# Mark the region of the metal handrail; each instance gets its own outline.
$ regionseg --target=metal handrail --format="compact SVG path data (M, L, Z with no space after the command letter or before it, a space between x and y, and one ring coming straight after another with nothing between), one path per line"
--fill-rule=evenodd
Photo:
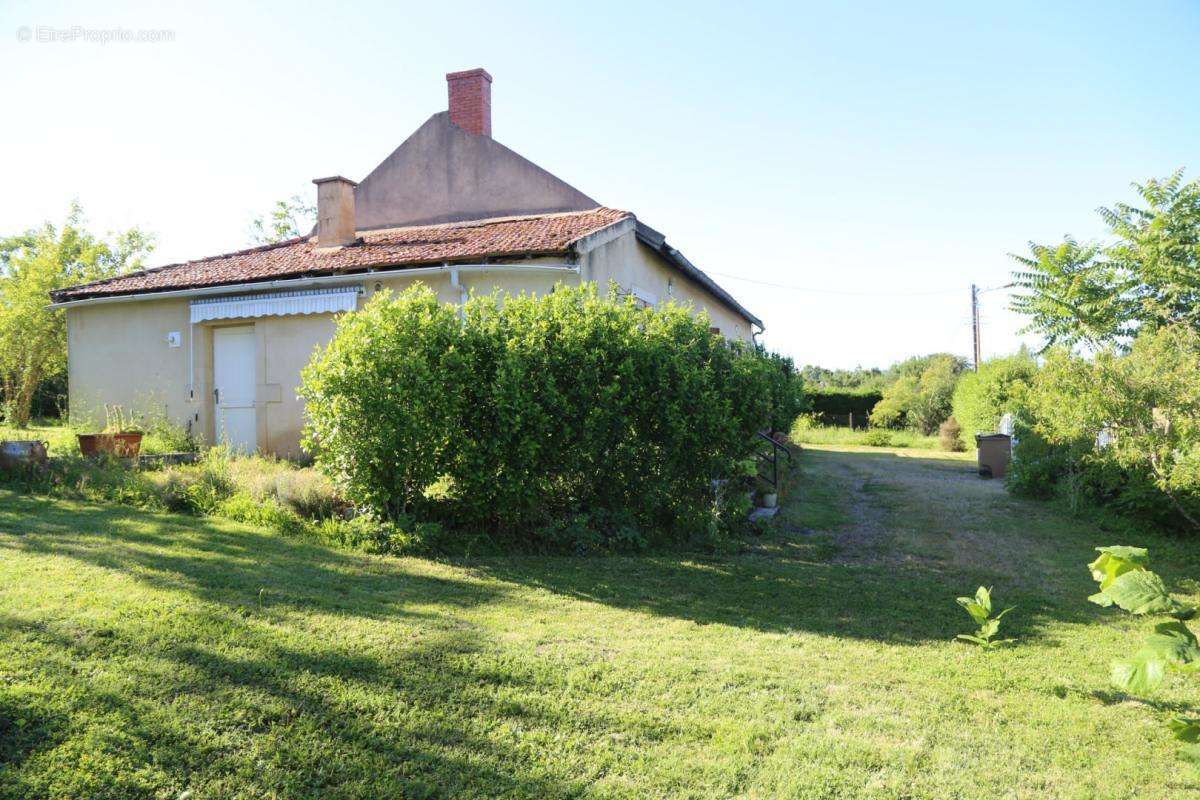
M770 483L773 489L778 493L779 483L778 469L779 459L778 452L782 451L786 457L790 468L792 461L791 449L777 441L772 437L760 431L755 435L771 444L771 449L769 453L760 452L756 454L759 461L769 463L771 467L771 478L761 475L759 477Z

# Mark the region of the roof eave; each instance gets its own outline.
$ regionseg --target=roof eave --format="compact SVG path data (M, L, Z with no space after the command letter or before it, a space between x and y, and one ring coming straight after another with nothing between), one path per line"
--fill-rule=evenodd
M468 259L426 262L419 264L371 266L352 271L320 273L311 272L266 279L163 289L151 289L121 294L92 294L80 297L51 297L51 308L64 308L93 303L128 302L267 290L337 283L351 283L373 277L421 276L466 269L483 272L521 270L555 272L578 272L578 266L570 264L483 262ZM531 253L524 257L565 255L560 251L540 253Z
M655 251L687 276L698 283L722 302L760 330L766 329L763 322L745 308L711 278L686 258L681 252L667 244L665 235L646 225L639 220L636 226L636 235L638 240Z

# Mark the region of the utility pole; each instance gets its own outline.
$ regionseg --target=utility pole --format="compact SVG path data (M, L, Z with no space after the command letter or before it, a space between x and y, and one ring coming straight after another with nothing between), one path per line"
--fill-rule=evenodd
M976 284L971 284L971 302L972 322L974 349L974 369L978 373L981 357L980 332L979 314L978 293Z

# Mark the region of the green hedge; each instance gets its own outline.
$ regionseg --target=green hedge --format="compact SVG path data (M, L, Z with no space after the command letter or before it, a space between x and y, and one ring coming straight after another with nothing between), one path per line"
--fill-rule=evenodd
M1006 482L1013 492L1034 496L1062 495L1074 506L1085 504L1105 506L1160 528L1200 533L1200 330L1180 325L1142 331L1127 350L1103 350L1084 358L1063 350L1051 351L1028 385L1020 393L1016 417L1018 442Z
M585 541L620 548L715 533L742 512L714 501L711 480L743 475L756 431L772 427L786 430L801 406L800 381L789 360L730 343L710 332L708 322L675 305L649 309L601 298L593 288L563 288L541 297L476 297L461 312L438 302L435 292L419 285L399 295L379 294L359 312L341 316L334 338L304 371L301 392L307 407L306 445L352 501L390 519L413 513L466 531L485 532L498 542L523 542L550 547Z
M878 391L867 391L840 389L809 388L805 390L810 412L818 416L821 420L830 424L848 424L849 415L853 414L855 425L865 426L871 411L882 398L882 393Z
M995 432L1004 414L1020 411L1026 391L1037 375L1037 363L1031 356L1023 353L1012 356L992 359L981 364L978 371L967 371L960 378L953 395L952 405L953 417L959 423L964 443L973 444L974 434Z

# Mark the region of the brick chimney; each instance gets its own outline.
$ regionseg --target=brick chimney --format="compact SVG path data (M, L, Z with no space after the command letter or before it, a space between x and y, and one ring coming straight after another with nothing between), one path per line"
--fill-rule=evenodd
M314 179L313 183L318 186L317 209L317 248L328 248L345 246L353 243L356 239L354 191L356 184L348 179L340 176Z
M472 134L491 137L491 88L492 78L482 67L470 70L446 74L448 86L450 121Z

